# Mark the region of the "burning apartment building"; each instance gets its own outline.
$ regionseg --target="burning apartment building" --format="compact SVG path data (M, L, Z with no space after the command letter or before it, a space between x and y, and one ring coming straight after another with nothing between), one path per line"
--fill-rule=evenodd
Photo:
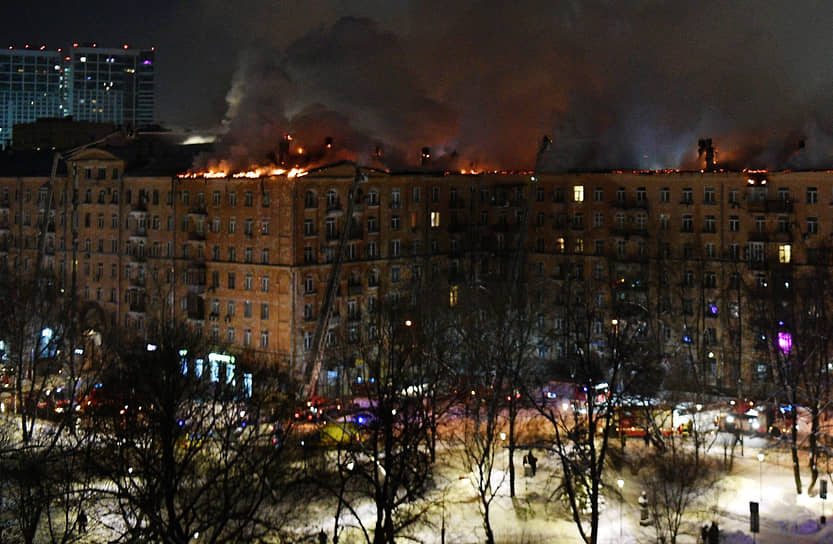
M122 327L142 335L150 320L164 315L187 322L204 337L241 359L303 373L320 345L355 342L368 333L369 318L383 301L398 297L406 305L413 285L429 283L449 292L484 275L506 273L507 262L520 258L526 280L542 297L568 288L582 303L612 317L617 286L626 285L656 313L662 350L671 356L693 341L701 345L709 383L715 390L753 392L766 385L758 332L743 315L748 295L737 288L741 284L761 287L781 280L788 264L830 263L827 240L833 235L833 173L828 171L784 172L721 171L714 168L692 171L619 171L580 173L508 172L465 173L430 169L430 149L419 154L426 167L400 172L343 161L299 168L297 149L287 144L268 168L239 171L190 171L188 160L140 161L128 150L92 147L69 156L53 183L53 207L47 207L51 154L6 157L0 167L0 258L6 266L30 272L39 260L38 225L46 224L41 263L55 273L65 290L73 287L92 317L89 327ZM569 347L556 339L538 353L543 358L562 357ZM553 316L559 311L559 297L551 297ZM71 187L77 183L79 200L73 204ZM604 340L605 321L594 330ZM77 261L77 278L72 284L72 263ZM709 145L703 142L704 159L709 163ZM325 372L319 387L328 387Z

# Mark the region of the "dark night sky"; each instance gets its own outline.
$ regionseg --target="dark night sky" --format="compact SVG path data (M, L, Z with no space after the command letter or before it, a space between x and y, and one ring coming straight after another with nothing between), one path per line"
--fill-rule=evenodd
M815 168L833 166L833 8L828 1L706 0L695 2L648 0L565 1L523 0L512 2L261 0L145 0L141 2L60 2L44 0L5 7L0 29L8 44L59 47L75 41L157 48L157 118L165 125L180 128L229 130L225 153L232 157L262 156L287 129L309 145L331 135L345 154L360 159L382 143L389 163L413 164L421 146L430 146L442 162L456 150L456 164L530 169L542 135L553 135L554 145L546 160L550 168L697 168L697 138L713 137L721 163L730 167Z

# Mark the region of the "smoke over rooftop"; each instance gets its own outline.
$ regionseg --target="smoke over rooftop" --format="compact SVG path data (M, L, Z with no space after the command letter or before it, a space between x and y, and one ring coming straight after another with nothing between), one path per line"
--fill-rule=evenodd
M833 11L824 6L748 0L727 3L714 0L692 3L653 0L569 2L520 1L508 4L484 1L450 5L432 0L401 4L367 1L348 13L342 4L320 2L269 11L264 0L257 8L235 16L223 13L229 33L249 31L253 39L241 54L226 97L225 136L218 155L240 164L276 160L282 139L291 134L291 160L354 158L366 164L403 168L420 165L422 147L430 147L433 167L525 169L534 167L541 137L549 134L553 145L537 159L542 170L703 168L697 141L712 138L718 168L812 169L833 167L833 42L827 33L833 25ZM219 3L206 0L205 10L220 10Z

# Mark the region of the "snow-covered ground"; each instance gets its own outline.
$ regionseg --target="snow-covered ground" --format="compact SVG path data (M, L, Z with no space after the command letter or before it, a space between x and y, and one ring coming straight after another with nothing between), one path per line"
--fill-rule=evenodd
M721 543L744 544L754 542L749 527L749 501L760 502L761 531L755 541L767 544L833 544L833 520L827 525L819 525L823 503L815 494L808 496L806 488L809 483L806 453L802 453L802 482L805 493L796 496L789 451L775 449L770 439L746 437L742 454L737 446L731 472L723 478L721 488L714 502L690 514L678 539L679 544L698 543L699 528L715 519L721 530ZM555 455L538 448L535 453L539 460L536 477L524 476L521 460L525 450L516 454L517 485L515 498L510 498L505 449L499 471L495 470L493 478L500 486L492 508L492 523L498 543L512 544L581 543L575 527L549 495L558 484L559 464ZM443 447L436 469L436 487L430 499L435 505L431 510L430 523L417 529L413 537L425 543L443 543L452 544L471 544L484 542L484 536L476 492L453 446ZM626 471L613 477L623 479L622 500L613 495L607 497L600 522L600 543L653 543L658 541L652 528L640 526L637 499L642 489L638 476ZM332 539L334 508L320 504L311 504L306 507L307 526L299 529L307 538L304 542L316 541L312 536L323 528ZM730 439L730 435L718 435L708 454L719 459L723 457L723 442ZM340 543L363 542L359 532L346 528L340 536ZM356 509L371 529L374 516L371 505L365 504ZM640 439L628 442L628 449L646 448ZM827 515L833 518L833 500L824 506ZM340 521L343 526L355 525L355 521L346 517ZM105 542L106 536L101 532L99 540L91 536L86 540ZM766 454L762 463L758 459L758 452ZM91 519L91 526L103 527Z

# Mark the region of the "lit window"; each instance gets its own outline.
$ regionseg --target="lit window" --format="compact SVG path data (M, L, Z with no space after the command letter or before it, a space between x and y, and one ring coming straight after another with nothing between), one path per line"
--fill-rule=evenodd
M438 228L440 225L440 213L438 212L431 212L430 221L431 219L431 227L434 228Z
M453 286L450 288L449 297L449 301L450 307L454 307L457 305L458 301L458 286Z
M779 247L779 263L791 263L791 246L788 244L780 244Z
M573 187L574 200L576 202L583 202L584 200L584 187L580 185L577 185Z

